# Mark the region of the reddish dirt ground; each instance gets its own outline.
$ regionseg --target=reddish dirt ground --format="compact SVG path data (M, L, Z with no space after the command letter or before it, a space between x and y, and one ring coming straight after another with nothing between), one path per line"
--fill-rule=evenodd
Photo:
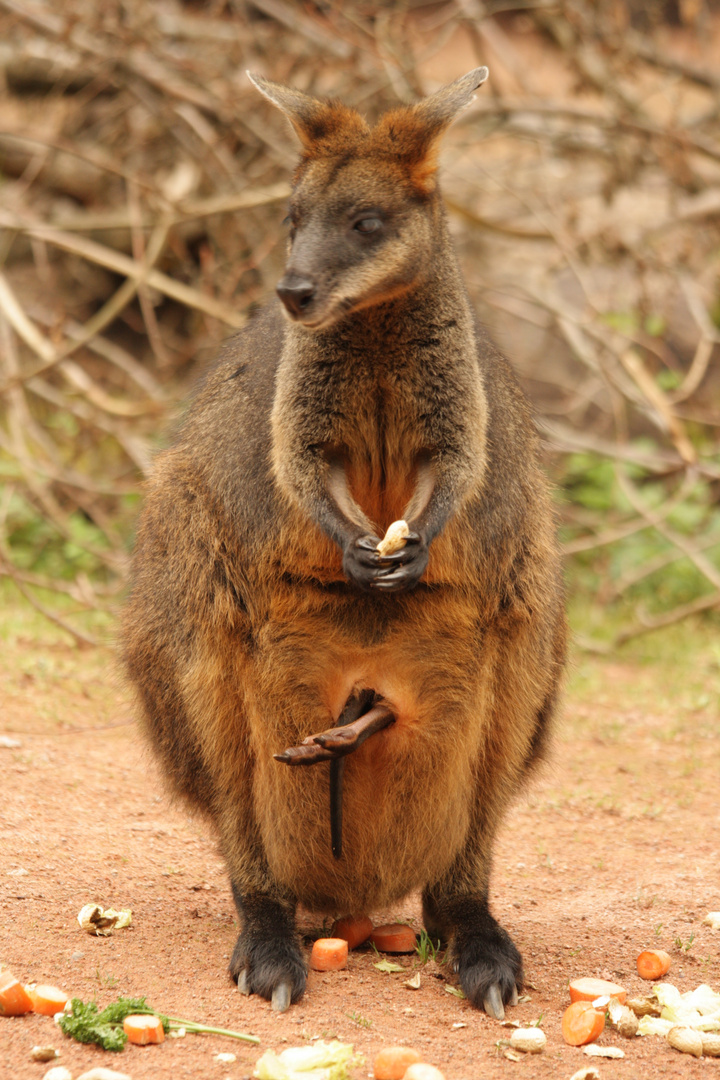
M559 1027L570 979L586 974L614 979L635 995L648 989L634 971L637 952L655 945L672 952L670 979L683 991L705 982L720 989L720 933L701 923L707 912L720 910L718 849L720 753L717 645L705 640L693 653L692 671L671 660L577 660L551 765L509 816L498 842L492 906L523 952L529 984L525 998L508 1015L524 1025L539 1019L548 1039L544 1054L510 1062L495 1045L510 1032L446 990L456 984L448 966L403 957L403 974L381 974L370 951L355 951L345 972L310 975L304 1000L280 1016L265 1001L240 996L225 972L238 929L225 871L210 829L167 798L157 771L141 743L128 700L112 680L110 653L74 651L41 631L29 640L7 634L0 659L0 732L21 744L0 749L0 961L25 982L49 982L102 1007L122 995L145 995L160 1011L258 1035L258 1047L215 1036L194 1036L115 1054L73 1043L40 1015L0 1020L0 1075L23 1080L43 1076L49 1066L30 1061L34 1044L55 1045L74 1077L100 1063L133 1077L197 1077L233 1080L250 1076L261 1052L333 1037L350 1042L366 1061L352 1072L356 1080L371 1075L373 1056L386 1044L412 1045L451 1080L492 1080L499 1077L568 1078L591 1060L563 1043ZM606 1031L600 1043L622 1047L625 1059L596 1062L601 1077L621 1080L720 1075L720 1060L687 1058L656 1038L626 1040ZM108 938L92 938L79 929L75 915L89 901L133 910L133 927ZM413 897L400 910L372 913L376 922L408 918L419 928L419 904ZM300 931L309 936L320 927L311 913L300 912ZM419 969L419 990L403 985ZM237 1054L232 1064L215 1060L220 1052Z

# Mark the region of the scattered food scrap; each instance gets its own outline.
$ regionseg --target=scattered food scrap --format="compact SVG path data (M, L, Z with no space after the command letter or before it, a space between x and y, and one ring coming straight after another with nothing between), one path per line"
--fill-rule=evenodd
M30 1055L31 1059L38 1062L46 1063L55 1060L59 1057L59 1051L53 1047L49 1046L36 1046L31 1049Z
M382 925L374 928L370 934L369 939L379 951L393 954L414 953L416 944L416 935L414 930L406 924L396 923Z
M155 1015L140 1014L142 1015L128 1015L123 1022L123 1030L129 1042L138 1045L160 1044L165 1038L165 1032L162 1019Z
M720 929L720 912L710 912L703 920L703 925L708 925L711 929L716 930Z
M32 1011L33 1007L32 1000L25 988L9 970L0 972L0 1015L9 1016L19 1016Z
M421 975L419 971L409 979L405 981L403 985L411 989L416 990L420 988L421 982Z
M600 1073L596 1066L585 1066L573 1074L570 1080L600 1080Z
M547 1040L545 1033L539 1027L532 1027L528 1028L519 1028L513 1031L509 1041L510 1048L513 1050L533 1054L542 1052L546 1046Z
M593 1043L583 1046L583 1053L589 1056L610 1059L620 1059L625 1057L625 1052L619 1048L608 1046L602 1046Z
M607 980L588 977L572 980L569 985L569 993L571 1002L584 1001L592 1002L601 997L615 998L623 1005L627 999L627 993L624 987Z
M63 1011L69 998L68 994L56 987L45 985L38 985L28 991L32 1002L32 1011L44 1015L52 1016Z
M73 1080L70 1070L64 1066L53 1066L43 1075L43 1080Z
M443 1073L434 1066L421 1062L410 1065L404 1074L403 1080L445 1080Z
M572 1046L581 1046L595 1042L604 1029L605 1025L605 1012L594 1008L591 1002L583 1000L579 1000L572 1003L566 1010L562 1018L562 1032L565 1042Z
M638 1018L629 1006L621 1004L616 998L611 998L607 1007L607 1018L610 1023L618 1032L622 1037L629 1038L633 1037L637 1034L639 1023Z
M310 959L310 966L313 970L321 971L341 970L347 968L348 952L348 940L338 937L317 939L313 944Z
M277 1054L271 1050L266 1051L257 1062L253 1075L260 1080L347 1080L349 1068L362 1062L353 1055L353 1046L336 1041L329 1042L319 1041L310 1046L288 1048Z
M368 940L373 930L373 923L369 917L363 916L355 918L348 916L335 921L331 930L331 938L341 938L347 941L349 950L354 949Z
M132 910L103 909L100 904L86 904L78 914L78 923L87 933L97 936L111 936L114 929L122 929L130 926L132 921Z
M422 1063L422 1057L415 1049L400 1046L388 1046L380 1050L374 1059L373 1070L375 1080L402 1080L410 1066Z
M671 958L669 954L662 950L645 950L639 954L636 961L638 973L641 978L650 981L656 980L664 976L669 970L671 966Z

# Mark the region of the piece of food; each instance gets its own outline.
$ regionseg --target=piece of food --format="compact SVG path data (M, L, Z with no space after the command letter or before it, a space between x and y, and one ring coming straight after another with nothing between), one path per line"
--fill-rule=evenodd
M111 936L114 929L121 929L130 926L132 921L132 910L103 909L100 904L88 904L83 907L77 916L79 925L91 935L100 936Z
M348 941L339 937L319 938L313 943L310 959L310 966L313 970L320 971L340 970L347 967L348 951Z
M532 1027L524 1029L515 1029L512 1033L510 1039L510 1048L525 1053L541 1053L545 1047L547 1040L545 1033L539 1027Z
M444 1076L441 1071L432 1065L420 1062L410 1065L404 1075L403 1080L445 1080Z
M421 1055L416 1051L410 1048L399 1046L388 1046L379 1051L374 1060L373 1068L375 1080L402 1080L410 1066L421 1062Z
M625 1057L625 1052L620 1048L609 1046L601 1046L594 1043L583 1046L582 1050L584 1054L593 1057L597 1057L609 1059L621 1059Z
M666 1038L668 1043L674 1048L683 1053L697 1057L701 1057L703 1053L703 1040L700 1032L691 1028L679 1026L674 1026L668 1032Z
M611 998L608 1004L607 1011L607 1017L610 1023L618 1032L622 1036L626 1038L634 1037L637 1033L639 1023L638 1018L632 1010L626 1005L621 1004L616 998Z
M627 992L622 986L606 980L589 977L574 979L569 985L570 1002L585 1001L591 1002L604 996L616 998L623 1005L627 999Z
M46 1063L54 1060L59 1057L59 1051L53 1047L49 1046L34 1046L30 1053L31 1059L38 1062Z
M43 1080L72 1080L72 1074L68 1068L64 1066L53 1066L43 1075Z
M341 938L347 941L350 951L367 941L373 929L373 924L370 918L366 916L356 917L347 916L335 921L331 930L331 938Z
M707 1056L716 1057L720 1057L720 1033L702 1032L703 1054Z
M562 1019L562 1033L566 1043L572 1046L582 1046L594 1042L604 1030L605 1024L605 1013L594 1009L591 1003L585 1000L576 1000L566 1010Z
M129 1042L138 1045L158 1044L164 1041L165 1035L162 1021L158 1016L145 1014L134 1014L126 1017L123 1022L123 1030L127 1036Z
M406 521L399 520L392 523L388 528L384 536L378 544L376 550L381 557L394 553L404 547L407 538L410 534L410 530Z
M309 1046L290 1047L278 1054L269 1049L257 1061L253 1075L261 1080L347 1080L348 1070L357 1063L353 1056L353 1046L335 1040L328 1044L321 1040Z
M375 945L378 951L397 954L415 952L416 936L414 929L404 924L396 923L394 924L387 924L375 927L369 937L370 942Z
M634 998L627 1001L627 1005L638 1018L645 1016L652 1016L659 1017L661 1009L658 1003L647 999L639 998Z
M22 1015L31 1011L33 1007L31 998L25 988L8 969L0 973L0 1015L9 1016Z
M637 958L637 970L641 978L649 981L658 979L665 975L669 970L671 965L671 958L669 954L662 950L644 950Z
M703 920L703 925L708 925L711 929L716 930L720 929L720 912L709 912Z
M38 985L29 992L32 1003L32 1010L36 1013L52 1016L63 1011L65 1005L69 999L68 994L56 987L48 985Z

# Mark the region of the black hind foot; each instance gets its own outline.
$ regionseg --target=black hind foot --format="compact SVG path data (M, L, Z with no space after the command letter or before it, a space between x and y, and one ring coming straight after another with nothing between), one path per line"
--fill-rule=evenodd
M424 910L426 926L431 925L436 934L443 930L446 937L450 931L449 920L452 928L452 953L454 970L458 973L463 991L470 1002L496 1019L503 1019L505 1005L517 1005L518 991L523 985L522 957L509 934L502 928L490 913L485 898L472 898L455 899L447 908L447 919L443 919L444 905L435 903L427 894L424 898Z
M260 894L242 896L233 884L234 898L245 927L239 936L230 961L230 973L237 981L240 992L246 994L256 993L272 1002L273 1009L282 1012L303 995L306 981L306 970L295 931L294 912L285 905Z

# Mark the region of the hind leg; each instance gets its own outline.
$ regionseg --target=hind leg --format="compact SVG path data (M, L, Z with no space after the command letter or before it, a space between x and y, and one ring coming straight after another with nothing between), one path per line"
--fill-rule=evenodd
M303 995L306 979L306 970L300 949L295 924L295 902L287 898L267 892L256 891L243 893L241 886L233 880L232 885L233 896L243 927L236 944L230 962L230 972L237 981L239 990L244 994L256 993L272 1001L273 1010L283 1012Z

